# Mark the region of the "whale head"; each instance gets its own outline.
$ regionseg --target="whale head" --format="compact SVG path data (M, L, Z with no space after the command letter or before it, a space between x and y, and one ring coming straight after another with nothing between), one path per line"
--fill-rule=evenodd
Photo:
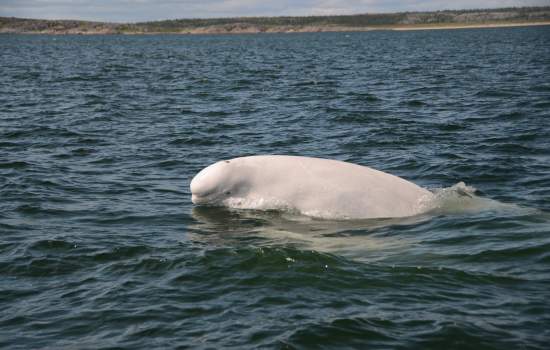
M240 171L239 167L234 160L223 160L209 166L200 171L192 180L190 184L190 188L192 195L191 199L194 204L201 205L211 205L220 204L226 199L241 194L244 187L243 178L239 175Z

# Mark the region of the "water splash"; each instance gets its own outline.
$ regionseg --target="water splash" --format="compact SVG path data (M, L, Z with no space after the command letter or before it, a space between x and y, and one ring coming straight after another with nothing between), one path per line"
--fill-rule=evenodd
M436 215L468 214L472 214L484 212L495 212L501 214L510 213L508 214L518 215L532 213L535 209L522 207L515 204L501 202L497 200L476 195L478 192L476 188L467 185L462 181L450 187L435 189L433 199L428 202L424 203L425 207L424 213Z

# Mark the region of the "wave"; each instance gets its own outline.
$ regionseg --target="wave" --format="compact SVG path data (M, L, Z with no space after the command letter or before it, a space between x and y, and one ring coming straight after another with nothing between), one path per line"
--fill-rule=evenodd
M433 190L434 198L425 203L423 213L415 216L399 218L363 219L328 218L303 215L285 203L262 200L246 203L247 208L253 207L254 209L240 209L238 205L234 207L194 207L191 214L195 222L188 227L191 239L212 245L226 246L233 239L241 244L244 236L249 243L254 242L262 246L292 246L298 249L339 254L355 260L386 261L393 256L395 261L399 261L399 255L403 253L418 241L418 237L435 225L448 225L453 216L474 216L481 220L485 220L489 217L522 217L540 214L540 211L479 196L475 188L460 182L450 187ZM435 217L447 217L440 220L434 221Z
M474 187L468 186L462 181L450 187L431 190L435 196L429 200L422 199L420 203L419 216L434 215L471 214L485 212L508 212L511 214L525 214L532 213L536 210L518 206L518 205L505 203L492 199L479 196L475 193L479 192ZM301 215L320 219L333 220L350 220L357 221L357 218L351 219L339 212L315 211L302 212L298 210L290 203L275 198L253 197L247 197L245 198L231 198L223 202L229 209L267 211L272 210L279 211L299 216ZM373 219L358 219L364 221Z
M467 185L462 181L450 187L437 189L433 189L434 198L425 204L425 213L434 215L457 214L470 214L486 212L497 212L501 214L507 213L520 215L533 213L537 210L530 208L522 207L515 204L501 202L490 198L482 197L477 195L478 191L476 188Z

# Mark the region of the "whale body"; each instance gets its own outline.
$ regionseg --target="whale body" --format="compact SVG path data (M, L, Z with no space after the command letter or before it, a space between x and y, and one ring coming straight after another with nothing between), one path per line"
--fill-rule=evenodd
M211 205L242 209L277 210L288 210L312 217L358 219L407 217L426 212L427 204L434 196L431 192L408 181L393 175L364 166L341 161L297 156L269 155L258 155L219 161L201 170L191 181L192 202L197 205Z

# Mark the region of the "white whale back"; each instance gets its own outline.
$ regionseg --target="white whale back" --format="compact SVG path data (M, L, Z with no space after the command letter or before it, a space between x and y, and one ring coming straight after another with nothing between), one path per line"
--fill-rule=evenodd
M237 158L216 163L202 170L192 181L191 188L193 195L193 202L199 204L203 203L245 209L279 209L296 211L305 215L327 218L379 218L402 217L415 215L425 211L425 203L434 197L431 192L399 177L363 166L335 160L294 156L264 155ZM209 191L209 201L202 202L197 194ZM218 191L217 195L211 194Z

